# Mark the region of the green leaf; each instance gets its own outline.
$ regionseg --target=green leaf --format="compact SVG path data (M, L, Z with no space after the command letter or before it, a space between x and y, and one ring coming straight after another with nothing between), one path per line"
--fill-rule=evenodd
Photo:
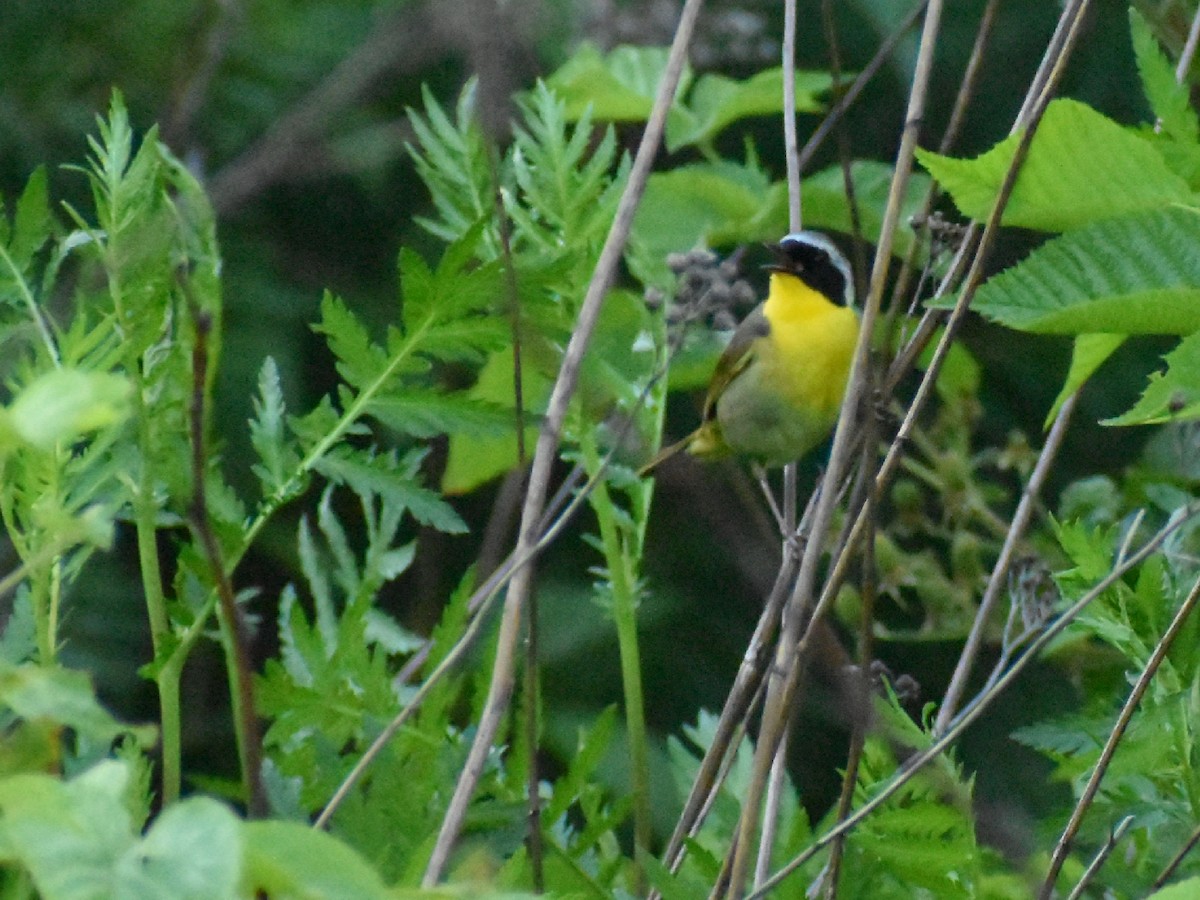
M708 143L732 123L746 117L780 114L783 110L783 68L776 67L759 72L747 79L740 81L717 74L705 74L698 79L686 102L685 108L669 119L666 134L666 147L671 153L686 145ZM796 71L795 76L796 111L806 113L820 112L823 107L817 98L829 90L832 80L829 73L817 71Z
M18 589L8 618L0 635L0 665L17 665L33 658L37 650L36 635L36 626L30 594L27 583Z
M1200 256L1193 251L1200 241L1200 210L1178 207L1103 221L1053 239L1034 251L1026 260L992 278L980 288L972 308L988 318L1018 330L1056 334L1188 334L1200 329Z
M855 234L855 223L847 200L844 174L841 165L836 165L820 171L805 179L802 186L802 205L803 219L806 227L837 231L847 234ZM858 213L858 226L867 242L878 243L894 172L892 165L872 160L858 160L851 164L850 171ZM921 172L912 172L901 204L900 221L904 224L896 231L893 252L898 257L904 257L915 238L910 221L921 208L930 187L930 179ZM777 230L763 237L775 240L787 231L786 206L780 208ZM785 191L773 196L786 201Z
M155 730L150 726L132 727L116 721L97 701L89 677L84 672L24 664L19 666L0 666L0 703L24 720L45 720L68 727L101 745L108 744L121 735L133 734L142 746L153 744Z
M446 467L442 477L441 489L448 494L467 493L514 467L517 463L515 414L510 412L512 428L505 433L493 436L452 433ZM493 353L481 370L477 383L469 392L473 399L511 410L514 406L514 365L512 348ZM537 439L536 419L544 410L553 382L539 368L529 363L527 353L522 360L522 383L526 422L525 443L527 448L532 448Z
M24 271L34 256L51 236L53 225L48 196L48 181L45 166L38 166L31 175L17 203L9 246L9 253L18 270Z
M753 164L743 165L722 160L681 166L669 171L651 174L634 222L634 236L653 254L664 258L669 252L684 251L694 247L726 243L725 238L736 233L735 241L750 239L747 226L762 212L764 195L771 189L771 183L765 171Z
M1149 383L1138 402L1126 414L1103 421L1107 425L1136 425L1159 424L1170 421L1188 421L1200 418L1200 332L1184 338L1176 348L1164 357L1168 367L1165 372L1152 374Z
M361 390L371 385L387 365L388 361L382 350L372 342L366 329L359 320L340 299L326 291L321 303L321 322L313 327L313 331L327 335L329 347L336 357L338 374L355 389Z
M155 822L146 837L127 850L116 863L114 896L136 900L161 900L205 900L238 897L238 885L241 877L242 837L240 820L223 804L207 797L192 797L168 807Z
M1195 202L1195 197L1184 180L1172 171L1151 142L1076 100L1060 99L1052 102L1044 115L1003 216L1003 224L1049 231L1066 231L1100 219L1160 209L1169 204ZM975 160L959 160L918 149L918 159L951 195L962 215L981 221L989 216L1020 138L1013 134Z
M489 437L511 432L513 425L513 413L510 409L469 396L465 392L445 393L416 389L402 393L378 398L368 403L367 412L394 430L419 438L429 438L443 433L460 434L466 437Z
M378 874L352 849L331 835L298 822L258 821L243 824L245 868L242 883L242 896L300 897L310 900L387 900L391 895Z
M4 846L8 858L17 860L28 870L39 895L56 900L104 900L118 895L115 863L136 841L134 826L124 800L131 769L124 763L109 760L100 763L68 782L42 774L22 774L0 780L0 845Z
M250 441L261 461L252 467L262 483L264 494L269 495L283 488L299 464L299 456L294 447L289 444L286 428L286 410L277 365L272 357L266 357L260 371L258 381L258 395L254 400L254 416L249 423Z
M1176 80L1174 69L1158 43L1145 19L1132 5L1129 10L1131 33L1137 65L1144 92L1154 114L1161 124L1162 133L1182 143L1194 145L1200 137L1200 122L1195 111L1191 106L1188 87Z
M548 87L564 101L568 120L578 120L589 112L594 119L602 121L645 121L648 117L669 56L666 48L619 46L604 57L594 45L584 43L572 57L546 80ZM681 95L690 79L690 73L685 70L676 97Z
M1200 896L1200 877L1191 877L1164 887L1147 896L1147 900L1194 900Z
M430 232L447 241L458 239L493 209L493 178L475 108L477 81L471 78L464 86L458 101L455 122L446 116L428 86L421 85L425 117L409 108L408 115L420 148L408 147L422 181L426 184L439 215L438 219L421 218L416 220Z
M329 454L314 466L319 472L336 484L345 484L361 495L376 494L387 498L405 508L421 523L450 534L466 533L469 529L455 510L436 493L415 483L416 470L422 454L410 454L400 463L394 455L372 457L343 451Z
M1091 376L1127 339L1127 335L1115 334L1081 334L1075 338L1072 351L1072 358L1066 379L1062 388L1052 405L1043 426L1048 428L1064 402L1082 386Z
M128 415L131 386L125 378L116 374L69 368L53 370L40 375L22 389L7 410L7 424L16 437L33 446L46 451L60 442L70 442L89 432L96 431L118 423Z

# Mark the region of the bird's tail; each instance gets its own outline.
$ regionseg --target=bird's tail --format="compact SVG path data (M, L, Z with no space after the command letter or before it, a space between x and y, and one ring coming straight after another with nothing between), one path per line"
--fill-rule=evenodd
M637 473L639 477L649 477L658 466L681 451L685 450L694 438L694 434L690 434L682 439L661 449L651 460L639 469Z

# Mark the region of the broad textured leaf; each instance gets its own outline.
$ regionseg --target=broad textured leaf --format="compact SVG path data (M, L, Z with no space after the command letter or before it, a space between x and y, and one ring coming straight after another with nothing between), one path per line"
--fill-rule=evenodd
M117 861L114 896L134 900L214 900L237 897L242 865L242 823L227 807L209 797L192 797L169 806L155 822L147 835Z
M580 118L590 110L592 117L602 121L643 121L648 117L665 67L668 54L666 48L619 46L604 57L593 45L583 44L565 64L546 80L551 90L565 101L567 118L574 120ZM676 97L681 95L690 77L686 70Z
M15 436L39 449L50 449L60 442L71 442L86 433L96 431L118 423L129 414L131 386L126 378L117 374L70 368L61 368L47 371L22 389L8 409L5 417L8 427Z
M747 117L777 114L783 110L783 72L779 66L760 72L742 81L715 74L706 74L698 78L682 109L669 119L666 134L667 149L673 152L683 146L709 142L732 123ZM811 113L820 112L823 106L817 98L829 90L832 80L830 73L817 71L796 71L795 76L796 111Z
M771 182L766 172L754 163L740 164L724 161L691 164L651 175L634 221L634 232L637 240L658 256L665 257L667 253L687 250L698 245L719 245L722 236L739 231L747 235L747 226L762 210L765 195L771 188Z
M1053 239L1032 253L1026 260L991 279L979 289L973 308L988 318L1018 330L1056 334L1188 334L1200 329L1200 255L1194 251L1200 244L1200 210L1179 207L1103 221Z
M302 897L311 900L384 900L392 896L375 870L352 849L331 835L297 822L262 821L246 823L243 827L245 839L245 871L242 887L245 896Z
M98 702L88 676L84 672L25 664L0 668L0 704L18 717L29 720L45 719L70 728L99 744L107 744L123 734L134 734L140 743L147 746L153 742L155 730L151 727L124 725L112 717Z
M1060 98L1050 104L1035 136L1004 214L1003 224L1049 231L1065 231L1101 219L1157 209L1172 203L1194 203L1195 197L1184 180L1171 170L1152 143L1078 101ZM963 215L980 221L988 218L1020 137L1013 134L974 160L953 159L927 151L917 151L920 161L950 194Z
M1170 421L1187 421L1200 418L1200 333L1195 333L1183 339L1178 346L1164 357L1168 367L1165 372L1152 374L1146 389L1134 407L1124 414L1103 423L1110 425L1132 425L1159 424Z
M451 433L448 459L440 486L448 494L466 493L507 471L517 464L517 451L514 403L514 372L513 351L509 348L493 354L481 369L478 381L469 393L474 399L508 409L511 428L504 433L492 436ZM529 353L523 357L522 376L523 399L525 406L525 443L528 453L537 440L537 420L544 410L553 381L537 367L529 362Z
M0 780L0 839L8 859L15 859L27 868L40 896L60 900L105 900L116 896L115 861L136 842L136 833L124 799L131 771L125 763L105 760L68 782L43 774L21 774Z
M820 171L805 179L802 188L802 209L805 226L851 234L855 233L855 224L847 201L844 174L839 164ZM856 160L851 165L851 176L859 218L858 224L867 242L873 244L878 242L894 170L889 164L871 160ZM901 257L906 254L914 238L910 220L920 210L930 186L930 179L922 173L914 172L910 176L902 202L900 217L901 227L896 230L893 253ZM780 210L774 231L764 239L775 239L787 231L786 204ZM786 193L781 190L772 197L786 203Z

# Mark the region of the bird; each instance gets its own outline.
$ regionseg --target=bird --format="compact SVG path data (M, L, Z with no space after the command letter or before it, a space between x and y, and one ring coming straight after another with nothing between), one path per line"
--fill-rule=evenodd
M829 436L836 422L848 380L860 326L859 315L853 304L853 277L846 258L827 235L807 230L790 233L769 247L773 255L767 297L741 322L716 364L703 405L700 426L685 438L663 449L638 472L643 477L651 475L658 466L681 451L709 461L736 454L764 467L780 466L800 459Z

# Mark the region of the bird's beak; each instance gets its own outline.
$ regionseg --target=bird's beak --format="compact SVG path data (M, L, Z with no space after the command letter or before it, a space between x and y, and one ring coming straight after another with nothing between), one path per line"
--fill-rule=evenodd
M781 247L778 243L763 242L762 246L773 256L775 261L762 266L762 268L768 271L775 272L788 271L787 261Z

